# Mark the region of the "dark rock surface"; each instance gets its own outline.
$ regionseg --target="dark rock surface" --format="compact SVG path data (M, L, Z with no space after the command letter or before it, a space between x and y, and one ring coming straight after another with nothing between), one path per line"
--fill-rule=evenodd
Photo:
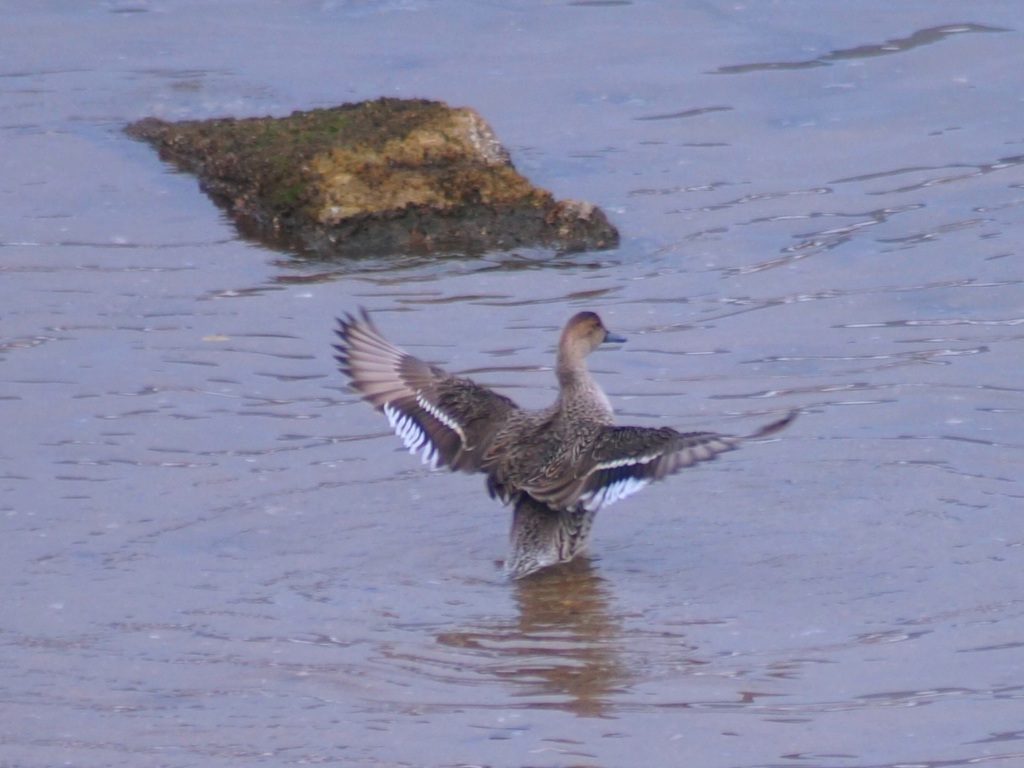
M321 257L437 252L476 252L520 246L544 246L566 251L615 247L619 235L601 210L588 203L572 200L556 201L548 191L535 187L516 171L490 127L475 111L426 100L381 99L374 101L295 113L283 118L257 118L170 122L149 117L126 126L127 134L155 145L162 159L198 176L203 189L230 213L244 233L271 245Z

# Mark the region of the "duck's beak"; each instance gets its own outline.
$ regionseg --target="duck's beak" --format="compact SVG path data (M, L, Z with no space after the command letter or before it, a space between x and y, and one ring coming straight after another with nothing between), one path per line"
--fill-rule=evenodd
M611 332L606 330L602 343L624 343L627 341L626 337Z

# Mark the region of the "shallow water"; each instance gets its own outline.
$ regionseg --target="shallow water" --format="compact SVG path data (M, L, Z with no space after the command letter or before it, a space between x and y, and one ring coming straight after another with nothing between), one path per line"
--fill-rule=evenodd
M1024 522L1022 516L1024 113L1018 3L923 2L850 4L356 2L218 4L137 2L13 4L3 12L0 245L1 519L0 764L16 766L228 765L853 767L1024 765ZM176 174L120 131L132 119L282 113L381 95L429 96L478 108L534 182L606 207L624 235L618 251L565 255L527 250L472 259L379 259L346 264L302 263L242 240L187 176ZM404 347L538 407L553 397L552 354L557 328L577 309L595 308L629 343L592 361L623 421L742 432L792 407L805 413L787 432L652 487L598 516L591 559L512 585L500 577L509 514L487 498L479 478L427 472L386 433L386 422L346 390L331 361L332 318L361 304Z

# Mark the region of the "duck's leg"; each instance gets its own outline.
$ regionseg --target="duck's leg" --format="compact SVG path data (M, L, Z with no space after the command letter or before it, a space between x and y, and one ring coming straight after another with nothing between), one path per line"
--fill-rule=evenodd
M577 512L557 511L523 493L516 500L510 536L510 553L505 565L505 572L510 578L519 579L542 568L571 560L585 549L595 513L586 511Z

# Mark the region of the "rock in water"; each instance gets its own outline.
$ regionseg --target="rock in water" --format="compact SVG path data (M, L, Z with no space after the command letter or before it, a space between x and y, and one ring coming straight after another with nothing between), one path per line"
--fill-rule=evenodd
M558 201L517 172L489 125L474 111L433 101L384 98L372 101L293 113L289 116L172 122L148 118L127 125L126 133L155 145L162 159L199 177L202 188L231 214L242 232L272 246L321 257L443 252L471 253L522 246L540 246L563 250L585 250L615 247L619 235L599 207L575 200Z

